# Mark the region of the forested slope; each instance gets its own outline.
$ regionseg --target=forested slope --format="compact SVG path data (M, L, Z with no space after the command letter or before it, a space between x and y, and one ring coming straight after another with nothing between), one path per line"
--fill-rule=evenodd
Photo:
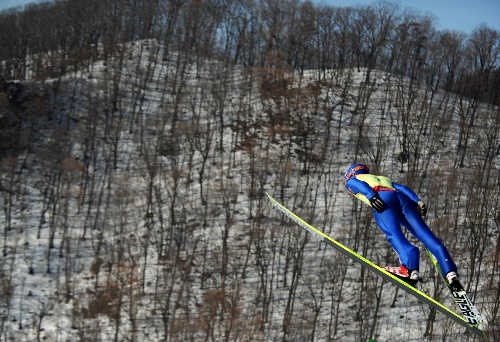
M432 20L383 1L371 7L344 8L320 7L297 1L69 1L39 4L0 13L1 62L2 88L0 95L2 228L0 303L2 340L181 341L356 341L374 338L381 341L472 340L459 326L321 244L274 210L265 197L267 191L315 226L380 265L398 264L398 259L373 221L369 210L348 196L342 183L344 170L354 162L365 162L374 170L413 187L429 207L428 223L457 260L464 283L490 325L492 341L498 341L500 294L499 204L500 194L499 33L482 25L468 37L460 33L434 30ZM426 281L420 286L429 294L453 307L448 292L423 254L421 272Z

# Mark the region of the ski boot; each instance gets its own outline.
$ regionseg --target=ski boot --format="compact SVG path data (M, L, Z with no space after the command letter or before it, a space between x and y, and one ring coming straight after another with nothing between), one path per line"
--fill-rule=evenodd
M456 272L452 271L446 274L445 278L448 283L451 290L454 291L463 291L464 289L462 285L459 280L460 278L458 274Z
M411 286L416 287L416 285L420 279L419 274L417 270L413 270L411 271L403 265L402 265L398 267L390 267L392 266L385 267L385 270L395 275L399 278L411 285Z

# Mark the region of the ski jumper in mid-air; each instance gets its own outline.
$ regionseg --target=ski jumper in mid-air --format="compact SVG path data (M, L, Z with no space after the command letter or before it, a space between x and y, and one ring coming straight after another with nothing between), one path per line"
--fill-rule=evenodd
M458 279L457 268L451 256L443 244L433 233L422 218L427 212L426 206L411 189L403 185L393 182L389 178L370 174L368 167L363 164L355 164L348 169L343 180L349 193L372 207L375 220L380 229L385 233L388 241L399 255L401 266L397 267L386 267L386 270L403 278L414 286L419 279L419 271L420 253L419 248L411 244L407 239L401 228L401 224L430 251L436 258L441 268L442 274L451 285L459 284Z

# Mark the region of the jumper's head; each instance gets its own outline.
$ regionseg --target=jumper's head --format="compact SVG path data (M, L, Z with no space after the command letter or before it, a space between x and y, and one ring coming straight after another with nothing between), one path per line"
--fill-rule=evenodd
M356 175L359 174L370 174L369 169L366 165L362 164L355 164L348 168L348 169L344 177L344 184L351 178Z

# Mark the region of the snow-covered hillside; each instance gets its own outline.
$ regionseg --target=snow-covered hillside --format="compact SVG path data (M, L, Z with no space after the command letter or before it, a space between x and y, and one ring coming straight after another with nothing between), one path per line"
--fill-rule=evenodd
M1 314L0 337L6 341L363 341L372 338L378 341L473 341L460 326L330 249L275 210L265 197L266 190L313 225L380 265L397 265L398 259L371 218L370 211L349 197L343 186L343 172L354 162L365 162L375 171L414 188L429 207L428 223L449 249L459 265L463 280L492 329L498 329L499 237L499 109L429 87L418 85L416 81L366 69L294 72L286 68L262 69L224 66L215 60L191 59L182 54L164 52L153 40L130 45L122 55L43 84L47 87L29 98L42 98L53 113L50 118L24 122L34 130L34 144L17 155L2 160L1 184L3 200L0 310ZM454 304L426 256L422 254L422 290L455 310ZM22 95L39 84L35 80L22 83L22 91L8 102L10 111L24 112L29 100Z

